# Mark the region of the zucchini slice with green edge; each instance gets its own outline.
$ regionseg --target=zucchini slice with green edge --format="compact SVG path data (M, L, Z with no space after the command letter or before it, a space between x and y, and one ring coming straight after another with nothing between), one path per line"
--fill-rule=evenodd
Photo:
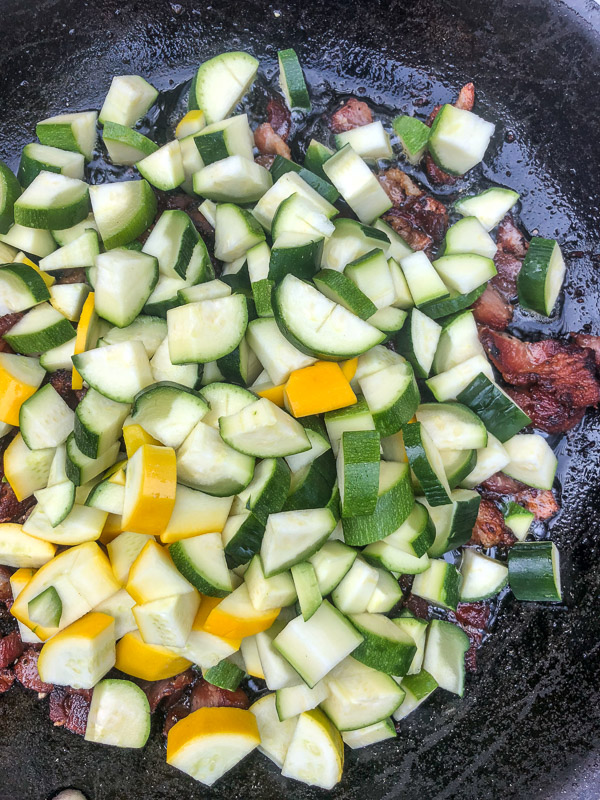
M373 228L386 236L389 241L389 244L386 249L386 256L398 262L403 258L411 254L413 250L401 236L389 225L384 220L380 218L373 223Z
M97 232L97 227L92 213L90 213L87 218L71 228L61 230L51 231L52 235L56 242L56 244L62 247L81 237L84 232L91 229Z
M362 636L352 624L325 599L315 613L306 622L300 615L289 622L273 641L274 647L296 670L311 689L338 664L344 660L362 641Z
M397 580L392 573L382 568L377 568L378 576L377 584L367 606L367 612L375 614L380 613L388 613L402 598L402 591Z
M61 114L38 122L36 126L36 134L40 143L60 149L83 154L87 162L92 160L97 137L96 127L98 114L94 111Z
M49 304L44 302L35 306L2 336L14 351L25 355L38 354L57 347L75 338L75 330L69 321Z
M443 170L453 175L463 175L480 162L483 158L495 129L495 126L473 113L450 104L444 104L438 113L432 125L428 142L429 152L437 165Z
M437 349L442 330L440 325L417 308L413 308L409 313L408 321L393 338L394 344L397 351L406 357L411 364L417 376L421 378L429 377L431 369Z
M234 295L191 303L167 310L168 337L170 358L173 364L204 363L217 360L232 352L240 343L246 331L248 323L247 299L239 293Z
M460 482L461 487L470 489L477 486L489 478L497 472L502 471L511 460L501 442L488 432L488 442L486 447L477 450L475 463L471 472L464 478Z
M214 666L203 671L203 676L204 680L213 685L228 691L235 691L239 686L245 675L245 671L231 661L224 659Z
M406 674L416 653L417 649L412 637L387 617L381 614L360 613L347 616L363 637L363 641L353 653L352 657L360 662L389 675L402 676Z
M430 623L428 631L423 668L437 683L439 687L463 697L465 682L465 671L464 656L470 646L470 641L468 635L459 626L443 620L434 619Z
M413 640L416 646L417 651L410 666L407 675L417 675L421 670L424 654L427 629L429 621L415 617L409 609L403 608L398 617L393 618L393 623L406 632Z
M493 229L519 200L519 194L515 191L501 187L493 187L479 194L462 197L454 204L454 210L464 216L472 216L477 218L484 228L488 231Z
M465 548L463 552L460 570L462 577L460 596L461 602L476 602L494 597L505 587L508 581L508 567L501 562L484 555L471 548Z
M309 561L304 561L296 564L291 567L291 572L302 616L305 621L309 619L317 610L322 602L322 596L314 567Z
M451 290L446 297L428 303L422 307L423 312L433 319L437 319L444 318L470 307L485 291L486 285L483 284L468 294L462 294Z
M374 512L369 515L346 518L342 520L345 540L347 544L354 546L366 545L380 540L397 530L408 517L414 505L414 498L408 464L393 462L380 462L379 486L377 502Z
M402 550L418 558L422 557L427 552L434 542L436 533L434 524L426 508L420 502L416 502L411 512L405 521L394 531L383 539L385 543Z
M248 90L254 79L259 66L258 60L249 54L241 51L233 51L220 54L202 63L198 69L190 87L188 104L190 110L201 109L204 113L208 124L225 119L234 109Z
M532 523L535 518L535 514L522 506L510 500L502 509L505 523L510 529L519 541L523 541L529 532Z
M231 203L219 203L216 212L215 241L214 253L216 257L222 261L231 262L241 257L250 249L265 239L264 230L249 212Z
M328 180L324 174L316 174L308 169L297 164L281 155L277 155L271 167L270 171L275 182L286 173L297 173L298 178L302 180L301 186L305 189L306 185L325 201L328 203L321 208L326 217L329 218L336 215L337 211L332 211L331 204L335 203L339 198L339 193ZM310 196L315 199L311 191Z
M321 236L308 234L290 232L281 234L274 240L270 255L268 279L278 284L286 275L290 274L302 280L311 280L316 271L321 259L323 240Z
M333 150L312 138L307 147L303 164L305 169L320 177L324 180L328 180L322 168L324 163L334 154Z
M256 554L260 551L261 544L265 529L265 522L258 518L252 511L244 510L238 514L234 514L229 517L222 531L222 536L227 563L232 568L245 564Z
M272 177L269 171L260 165L239 155L235 155L205 166L193 175L193 190L197 194L215 202L227 202L244 204L256 202L262 198L272 185Z
M66 444L66 454L67 456L65 466L66 476L77 486L82 486L90 481L102 473L116 462L119 451L119 442L114 442L102 453L97 458L93 459L84 454L78 447L73 434L68 437Z
M373 303L378 310L391 306L395 299L395 291L393 279L384 253L381 249L376 248L351 262L345 267L344 272Z
M332 269L323 269L314 276L313 281L320 292L335 303L341 305L360 318L366 320L371 317L377 312L377 308L370 298L362 292L355 282L351 280L344 274Z
M342 778L344 758L343 749L343 742L339 732L320 709L313 709L300 715L285 757L282 769L282 775L325 789L332 789Z
M203 365L197 364L177 365L173 365L169 357L168 340L166 336L159 345L151 359L150 364L153 378L155 382L166 381L171 381L192 388L197 388L203 373Z
M501 442L505 442L531 423L531 420L507 394L485 374L480 373L458 394L457 398L459 402L468 407L481 419L487 429Z
M38 272L28 265L20 263L4 264L0 269L0 308L3 313L13 313L27 310L38 304L50 299L50 293L46 284Z
M325 681L319 683L311 689L303 683L298 685L284 687L276 691L276 707L278 716L281 721L288 720L297 716L305 711L315 708L326 699L328 693Z
M415 305L423 308L425 314L429 304L438 302L450 296L449 290L431 262L423 251L417 251L401 258L400 265Z
M121 343L93 349L73 356L73 364L88 385L110 399L120 403L132 403L137 393L152 383L153 379L147 354L141 341L126 341Z
M490 363L483 354L477 354L447 370L427 379L426 383L438 402L444 402L450 400L456 400L463 390L482 372L491 382L495 377Z
M59 173L80 180L84 180L84 158L82 154L71 152L37 143L30 143L23 148L18 171L18 181L25 189L41 171Z
M449 486L453 489L460 484L472 473L476 466L477 462L477 450L440 450L440 454ZM488 433L488 447L491 440L491 434ZM464 488L472 488L472 486L464 484ZM478 485L479 481L473 485Z
M241 114L206 126L194 135L192 140L204 166L234 155L239 155L251 161L254 142L253 135L248 123L248 118L246 114Z
M553 542L545 541L518 542L509 550L508 567L508 578L510 587L517 600L540 602L558 602L562 601L560 573L560 558L558 549Z
M50 230L69 228L86 219L89 212L89 187L83 181L52 172L40 172L14 204L14 218L16 223L26 227Z
M179 448L195 426L207 413L209 406L200 393L190 388L169 382L159 382L143 389L135 397L131 413L131 417L134 423L141 425L144 430L167 447Z
M369 225L388 210L392 206L392 202L381 185L364 160L347 144L323 164L323 170L329 179L362 223Z
M301 194L295 193L285 199L279 206L273 218L271 229L273 241L283 234L290 233L304 235L309 238L322 237L330 237L336 229L334 225L323 212L320 208L316 207L312 201Z
M442 559L431 559L429 569L415 576L411 592L434 605L452 610L456 610L459 600L459 594L461 582L461 576L455 566Z
M105 248L110 249L128 244L142 234L153 223L157 210L157 200L151 187L146 180L126 181L90 186L90 199L95 220Z
M363 664L353 656L346 659L327 676L325 680L329 693L327 699L320 706L340 731L354 730L373 724L389 717L400 704L405 693L394 679L380 670Z
M367 404L364 398L360 398L354 405L335 411L327 412L324 416L324 420L331 445L333 453L337 458L341 442L341 438L344 431L361 430L375 430L375 425Z
M433 266L448 288L462 294L466 294L485 284L498 273L492 259L475 253L456 253L454 254L445 254L433 262Z
M557 466L557 458L546 440L540 434L519 434L504 442L504 447L510 459L509 463L502 471L511 477L537 489L550 490L553 484Z
M380 309L366 320L372 325L388 335L388 338L393 338L393 335L398 333L404 325L407 314L404 310L392 306Z
M40 388L22 404L19 413L19 425L21 434L26 445L33 450L56 447L65 442L67 438L73 429L75 414L50 383Z
M4 162L0 161L0 234L6 234L10 227L14 221L14 205L21 194L21 186L18 180L9 168Z
M297 592L290 572L286 571L268 578L264 576L260 555L254 554L243 576L253 607L258 610L269 610L289 606L297 600Z
M403 441L409 463L423 491L428 502L432 506L441 506L451 503L450 490L442 461L437 448L423 425L419 422L405 424L402 428Z
M175 565L181 574L202 594L214 597L224 597L232 591L233 587L225 556L222 539L220 533L208 533L198 536L183 539L170 545L169 553Z
M317 552L312 555L309 559L315 570L320 592L324 597L330 594L346 575L352 566L357 556L357 551L340 541L331 540L326 542Z
M389 137L382 124L379 120L335 135L336 148L340 150L348 143L356 153L367 162L375 162L381 159L392 160L393 154Z
M295 564L306 560L321 547L335 528L337 520L327 508L279 512L268 517L264 535L261 544L261 560L266 578L286 570Z
M144 691L131 680L104 679L97 684L93 690L84 738L88 741L125 748L140 748L145 745L150 733L151 718L149 701Z
M351 731L346 731L342 733L342 738L345 744L352 749L358 749L384 741L396 737L396 729L391 719L386 719L368 726Z
M398 432L414 415L419 404L420 397L413 370L410 364L398 355L399 361L367 375L359 377L358 382L372 416L375 427L383 438Z
M392 122L392 126L400 141L404 155L411 165L418 165L424 154L430 134L430 127L417 118L405 115L402 115L395 118Z
M497 245L478 219L473 216L466 216L451 226L446 233L440 254L444 257L455 254L476 254L493 260L497 250Z
M116 327L111 328L101 337L101 346L120 343L124 341L141 341L144 346L149 358L155 355L158 348L164 340L167 334L167 328L165 320L159 317L141 315L135 319L133 323L122 328Z
M136 166L140 174L152 185L163 192L175 189L185 181L185 174L180 141L175 139L137 162Z
M103 125L105 130L108 124L115 123L125 126L131 127L147 113L158 97L158 92L150 83L140 76L134 75L118 75L113 78L99 114L99 122Z
M159 275L157 261L154 257L141 252L117 248L96 256L94 271L94 306L97 314L119 328L131 325L141 312L157 284Z
M379 482L380 460L380 437L378 431L347 431L342 434L341 444L337 462L337 473L341 504L341 512L342 518L372 514L377 506Z
M255 461L253 457L240 453L229 446L223 441L217 430L201 421L196 425L177 452L177 465L178 479L184 484L214 496L229 496L237 494L249 484L253 476Z
M50 585L38 595L28 602L28 616L31 621L44 628L51 628L59 626L63 610L62 600L55 587Z
M485 426L480 418L468 407L459 403L425 403L418 407L415 414L417 421L422 423L438 450L446 450L475 449L484 448L487 444L488 434Z
M106 122L103 129L102 138L112 164L132 166L158 150L158 146L150 139L138 131L115 122Z
M483 355L484 351L478 336L478 330L472 310L463 310L443 319L441 323L441 330L432 366L434 373L444 372L476 355Z
M210 408L203 419L203 422L218 430L220 417L233 414L257 400L256 396L250 391L239 386L224 382L212 382L203 386L200 392Z
M31 228L16 224L12 224L9 228L6 234L0 234L0 243L4 246L9 246L41 258L46 256L56 250L56 243L50 231Z
M410 674L403 677L400 686L405 692L405 698L393 715L394 721L399 721L405 718L426 700L438 687L437 681L428 673L424 669L415 674Z
M240 452L260 458L270 458L291 455L309 450L311 445L303 427L296 419L266 398L262 398L231 415L219 418L219 427L221 436L226 443Z
M163 211L143 247L143 252L157 259L161 274L169 277L186 279L194 277L190 274L194 249L200 240L199 235L190 218L185 212L175 209Z
M85 268L92 268L100 251L97 231L88 228L79 236L40 260L39 265L39 270L51 272L57 270ZM56 289L56 284L51 288Z
M34 494L39 506L48 519L52 527L56 527L66 518L73 508L75 502L76 486L70 481L64 481L37 491Z
M377 541L370 544L364 549L362 554L367 562L376 567L381 567L395 573L406 574L416 574L421 573L429 569L430 560L427 554L417 557L401 549L382 541Z
M324 245L322 261L322 267L340 272L351 262L377 248L387 252L390 248L390 238L387 232L380 228L380 219L372 226L364 225L356 220L345 218L339 218L334 221L334 232Z
M456 489L451 492L450 496L451 504L434 507L429 506L428 510L435 528L435 539L428 551L429 557L438 557L467 543L471 537L479 509L481 497L477 492L464 489Z
M292 48L278 51L278 60L280 72L279 77L279 83L289 108L292 109L300 109L307 112L311 110L311 102L301 66L295 51Z
M384 340L384 334L343 307L334 303L323 295L313 286L300 280L289 273L273 292L272 299L276 322L284 336L299 350L312 356L326 360L344 360L363 353Z
M327 505L332 495L336 477L335 462L332 452L328 451L291 473L290 489L282 510L289 511L323 507Z
M334 205L326 199L301 176L302 169L298 173L294 169L294 163L288 160L278 161L279 155L273 165L282 165L279 174L284 166L286 170L278 177L278 170L269 172L269 177L273 179L273 184L256 205L252 212L255 217L267 231L271 230L273 221L281 203L293 194L297 194L313 204L328 220L334 217L339 213Z
M533 237L530 242L528 250L517 278L517 286L519 302L523 308L529 309L545 316L551 315L562 287L566 271L565 263L559 245L555 240ZM15 203L15 220L17 205Z

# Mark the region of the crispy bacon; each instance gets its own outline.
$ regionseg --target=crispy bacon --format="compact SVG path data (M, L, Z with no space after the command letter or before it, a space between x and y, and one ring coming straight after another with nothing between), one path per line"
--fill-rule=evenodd
M201 680L193 687L191 695L191 710L194 711L204 707L212 707L227 706L246 709L249 707L249 700L244 690L240 689L233 691L222 689L207 682L208 681Z
M155 681L145 681L141 682L141 686L147 695L150 706L150 711L154 712L166 697L170 700L174 697L173 703L175 703L181 696L184 689L194 683L197 677L193 670L189 669L171 678Z
M2 603L9 608L12 604L12 592L10 582L11 571L8 567L0 566L0 603Z
M484 325L495 330L503 330L508 326L512 319L513 315L513 307L503 298L501 294L495 286L488 284L482 294L475 302L472 307L472 311L476 321L480 325Z
M372 123L373 121L372 113L367 104L352 97L332 115L330 122L330 128L335 133L339 133L347 131Z
M258 154L254 159L255 162L261 166L262 166L269 170L273 164L275 157L274 155L266 155Z
M565 406L565 424L571 421L570 412L574 409L581 409L600 402L600 382L596 374L594 352L574 344L563 344L556 340L549 339L531 343L522 341L512 336L485 328L480 331L480 339L491 360L509 384L526 387L536 386L535 402L542 402L542 393L553 396L556 401ZM545 430L543 410L538 410L535 424ZM557 421L553 415L546 423L556 429Z
M478 545L485 547L491 547L499 545L509 546L513 544L515 539L511 532L505 524L502 514L493 501L485 498L482 498L479 508L478 514L469 544Z
M510 477L501 472L497 472L480 485L480 489L487 494L499 498L508 495L517 495L522 489L526 488L525 484Z
M22 653L24 649L24 646L18 631L15 630L0 639L0 669L4 669L13 663Z
M7 692L12 686L14 682L15 678L14 672L10 669L0 669L0 694Z
M524 507L535 515L536 519L544 521L555 515L561 509L552 491L535 489L524 484L498 471L477 488L486 499L506 500L511 499Z
M433 241L432 237L414 227L413 223L410 217L399 209L393 208L383 216L384 221L392 227L407 243L413 250L421 250L429 252L433 245Z
M427 194L405 173L396 167L392 167L378 174L378 180L395 206L383 217L414 249L429 250L433 242L439 242L445 234L448 224L448 215L446 207L439 201Z
M14 670L16 677L22 685L26 688L39 693L49 693L54 689L53 685L42 681L39 675L37 664L39 656L39 650L32 646L28 646L14 665Z
M62 284L85 283L87 279L85 268L74 268L70 269L64 270L56 274L56 284Z
M434 161L430 154L428 152L425 156L424 166L426 174L431 182L436 185L452 185L456 183L458 179L458 176L452 175L441 169Z
M480 645L484 634L489 622L490 610L489 606L482 602L477 603L462 603L458 605L456 612L449 612L448 616L451 621L456 623L469 635L470 645L469 649L465 655L465 665L468 671L472 672L476 672L476 652Z
M277 135L286 142L289 136L291 129L291 112L283 103L276 99L271 99L267 105L267 122L275 133Z
M20 502L18 501L12 487L7 483L0 483L0 523L15 522L23 522L31 509L35 503L35 498L32 496Z
M401 208L409 197L419 197L423 192L421 188L404 172L396 167L392 167L380 173L377 177L380 183L386 192L396 208Z
M494 263L496 267L497 273L491 280L491 285L498 291L501 296L507 300L514 298L517 293L517 278L522 266L522 261L514 255L498 251L494 257Z
M587 348L593 351L597 368L600 367L600 336L587 334L571 334L576 344L581 347Z
M543 388L534 385L526 388L507 387L507 392L512 398L529 417L535 427L548 433L562 433L572 429L581 421L585 414L585 407L573 407L565 404L554 394Z
M77 690L67 686L59 686L53 688L50 694L49 717L56 727L66 727L69 731L81 735L85 734L92 694L92 690Z
M0 337L4 335L8 331L23 317L25 312L17 312L0 316Z
M499 251L506 254L510 254L520 259L524 258L527 252L529 245L523 233L519 230L510 214L507 214L499 224L497 234L497 246Z
M53 387L68 405L74 410L85 394L85 390L73 390L71 380L72 374L70 370L60 369L51 374L49 381Z
M258 126L254 133L254 138L255 144L261 154L266 155L280 155L291 160L291 150L283 138L274 131L270 123L266 122Z
M423 193L417 197L411 197L404 205L404 209L409 215L414 222L415 226L421 229L433 239L437 243L441 242L446 232L448 225L448 213L446 208L443 203L434 198L430 195Z

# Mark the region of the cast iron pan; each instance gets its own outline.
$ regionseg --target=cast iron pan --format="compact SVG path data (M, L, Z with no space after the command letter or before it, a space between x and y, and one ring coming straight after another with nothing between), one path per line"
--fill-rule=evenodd
M476 82L478 111L498 127L484 170L471 176L471 183L499 182L520 191L523 202L521 220L528 230L559 239L568 258L566 296L559 316L540 325L518 315L515 327L530 335L564 334L571 330L600 333L598 209L600 104L600 12L591 0L575 0L568 6L555 0L432 0L420 2L314 0L310 2L250 0L169 3L165 0L40 0L0 0L0 156L14 166L22 146L33 138L35 121L63 110L98 108L113 74L140 73L168 93L162 112L163 122L179 111L177 86L188 80L199 62L225 49L248 49L260 58L268 80L275 76L276 50L289 45L297 49L318 102L332 105L350 93L365 97L383 113L416 108L423 114L436 102L451 101L464 81ZM552 535L562 551L566 589L564 606L520 604L506 598L492 634L479 652L479 665L462 702L441 691L402 725L398 739L348 755L343 782L330 794L284 781L270 762L256 755L246 761L209 791L166 765L159 720L149 746L140 753L93 746L48 722L47 701L36 702L30 693L14 689L0 699L0 800L43 800L62 787L76 786L92 800L172 800L183 797L265 800L328 797L347 800L414 800L525 798L589 800L600 798L600 743L598 675L600 560L600 417L591 413L558 444L563 510L552 526ZM254 97L264 104L264 79Z

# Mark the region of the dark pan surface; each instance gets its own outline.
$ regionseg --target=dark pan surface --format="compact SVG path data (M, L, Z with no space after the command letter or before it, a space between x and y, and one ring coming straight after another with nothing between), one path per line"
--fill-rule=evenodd
M15 166L20 148L32 138L36 120L67 109L98 108L113 74L140 73L165 91L188 80L199 62L225 49L247 48L260 58L269 79L274 75L277 48L296 46L316 96L331 103L349 93L363 95L383 111L403 111L424 100L422 111L454 97L462 82L475 81L479 113L497 123L497 133L483 175L472 175L472 182L489 180L514 187L523 198L521 218L528 230L559 238L569 263L566 298L560 316L541 325L518 316L516 325L529 334L562 334L572 330L600 333L598 208L600 103L600 13L592 1L577 0L577 11L555 0L387 2L323 0L307 3L250 0L170 3L165 0L70 0L0 0L0 156ZM552 534L564 555L565 605L545 606L505 601L493 634L479 652L479 666L462 701L441 692L403 724L398 739L349 755L342 784L331 794L284 781L271 763L254 755L210 791L167 766L158 721L150 745L141 752L96 747L48 722L47 701L36 702L30 693L14 689L0 699L0 800L42 800L60 788L76 785L92 800L172 800L179 797L268 800L324 797L367 800L482 800L567 797L571 800L596 800L600 795L599 659L600 529L600 416L593 412L558 444L563 511L552 525Z

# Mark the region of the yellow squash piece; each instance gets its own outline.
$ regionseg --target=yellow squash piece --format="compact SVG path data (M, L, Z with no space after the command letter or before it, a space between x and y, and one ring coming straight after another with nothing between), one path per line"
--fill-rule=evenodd
M331 789L341 780L344 762L344 750L342 738L338 730L319 708L301 713L286 754L282 770L282 776L293 778L306 784L320 787L324 789Z
M137 630L126 634L116 643L116 668L131 676L150 681L165 679L181 673L191 666L191 662L168 648L157 645L145 643Z
M210 611L203 626L204 630L222 638L233 639L242 639L268 629L273 623L280 612L279 608L262 611L255 610L252 605L246 585L242 584Z
M193 622L200 603L199 593L192 587L191 591L153 600L133 607L133 613L140 633L145 642L164 646L181 648L185 647L189 635L192 629Z
M179 594L186 594L192 590L195 591L192 586L181 574L175 566L167 550L151 539L144 546L130 568L126 589L138 605Z
M96 346L96 342L92 341L94 337L94 333L97 332L98 317L95 311L95 297L94 292L90 292L87 297L82 309L77 327L74 351L75 355L85 352L88 348ZM79 390L83 388L83 379L74 366L72 369L72 386L73 390Z
M356 402L356 396L353 391L339 364L332 362L318 362L315 364L292 372L285 387L284 395L286 408L297 418L326 412L346 407Z
M160 446L162 444L149 434L138 424L131 424L123 427L123 437L128 458L129 460L141 446L145 444Z
M68 548L42 566L35 574L21 592L13 604L11 612L18 620L34 631L41 639L46 640L78 619L109 597L117 592L121 587L114 577L109 560L100 547L94 542L87 543ZM42 628L29 618L28 603L50 586L54 586L61 600L62 612L59 624L54 627Z
M215 497L178 483L176 490L175 504L167 526L160 536L161 542L169 544L184 539L208 533L221 533L227 521L233 501L233 497Z
M174 507L177 482L177 472L175 452L172 448L143 443L129 459L126 472L125 495L122 522L124 528L138 533L159 534L166 529Z
M255 716L248 710L229 707L206 707L197 710L174 725L169 732L167 742L167 763L179 769L205 785L210 786L260 744L260 737Z
M259 397L268 399L276 405L284 409L284 396L285 384L279 385L265 385L256 392Z
M121 515L109 513L103 529L99 539L100 542L105 545L112 541L123 532L122 519Z
M181 139L199 132L201 130L206 126L206 121L204 111L200 109L196 109L187 112L178 123L175 130L176 139Z
M60 685L69 685L77 689L91 689L115 664L115 625L113 617L99 612L90 612L58 633L43 645L38 661L38 671L42 681Z
M35 574L35 570L30 568L20 568L13 573L10 577L10 582L13 599L16 599L23 589ZM38 644L42 642L37 635L33 633L30 629L21 622L17 622L20 637L25 644L32 643Z
M20 355L4 353L0 353L0 421L13 425L19 425L19 414L22 404L34 394L45 376L45 371L39 364L38 360Z
M27 265L34 269L42 279L48 288L49 287L55 284L55 278L49 274L40 270L38 266L30 259L22 253L18 253L15 258L15 262L22 263Z
M41 567L52 559L57 547L49 542L38 539L23 532L21 524L11 523L2 523L0 527L0 564L10 567L25 568L34 568Z
M356 357L340 363L340 367L345 378L350 382L354 377L357 370L358 364L358 357Z

